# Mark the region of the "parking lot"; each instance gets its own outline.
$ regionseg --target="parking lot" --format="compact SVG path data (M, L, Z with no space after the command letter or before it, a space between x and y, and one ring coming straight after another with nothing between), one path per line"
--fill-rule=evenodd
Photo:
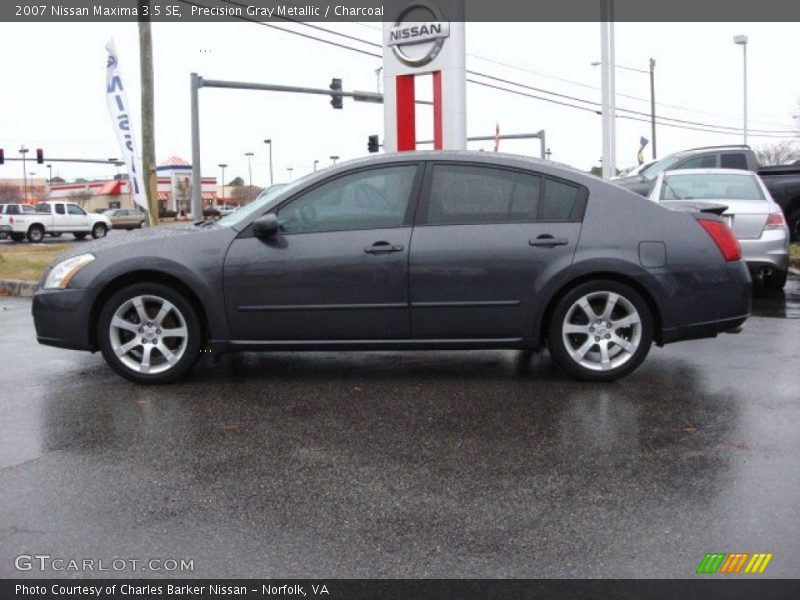
M626 379L607 385L574 383L554 369L547 353L531 356L513 352L320 353L225 356L217 365L203 361L186 382L164 387L138 387L114 375L99 356L39 346L35 341L28 299L0 298L0 353L3 357L0 409L0 577L66 575L58 572L16 571L13 557L35 553L67 558L186 558L194 560L194 577L691 577L706 552L773 552L765 577L796 577L800 569L800 470L800 370L800 280L792 277L784 294L756 294L753 316L740 334L655 348L641 368ZM138 576L126 571L98 575Z

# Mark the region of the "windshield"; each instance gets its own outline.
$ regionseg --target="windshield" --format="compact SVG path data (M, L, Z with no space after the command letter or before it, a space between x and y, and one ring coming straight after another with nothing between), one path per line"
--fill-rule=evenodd
M764 196L756 180L752 175L726 174L664 174L660 197L661 200L763 200Z
M278 196L283 193L300 187L309 179L316 174L312 173L290 183L273 185L261 192L252 202L236 210L230 214L216 221L216 224L225 227L232 227L244 219L264 209Z
M640 173L646 180L651 180L658 176L662 172L669 169L677 163L683 157L679 156L669 156L658 161L643 169Z

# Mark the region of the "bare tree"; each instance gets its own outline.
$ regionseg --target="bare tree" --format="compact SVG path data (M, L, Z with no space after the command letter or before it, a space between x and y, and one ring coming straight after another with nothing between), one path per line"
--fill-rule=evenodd
M85 207L85 203L89 201L93 195L92 192L85 188L84 190L73 192L68 195L68 201L77 204L82 207Z
M22 193L20 187L12 184L2 183L4 184L0 184L0 203L18 203L22 201Z
M235 203L241 205L247 204L253 200L262 191L262 187L254 186L241 185L233 187L230 196L231 200Z
M760 164L765 166L770 165L781 165L788 164L800 159L800 150L792 140L788 140L765 145L755 150L757 158Z

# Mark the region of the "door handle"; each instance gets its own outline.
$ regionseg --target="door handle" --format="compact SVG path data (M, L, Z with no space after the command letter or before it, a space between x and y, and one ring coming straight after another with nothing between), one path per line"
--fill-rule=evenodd
M375 242L372 246L365 247L363 252L370 254L379 254L396 252L400 252L404 250L404 246L400 244L391 244L385 241Z
M529 240L529 245L537 247L552 247L562 245L567 245L569 242L569 240L565 238L556 238L548 234L546 234L537 237L537 238Z

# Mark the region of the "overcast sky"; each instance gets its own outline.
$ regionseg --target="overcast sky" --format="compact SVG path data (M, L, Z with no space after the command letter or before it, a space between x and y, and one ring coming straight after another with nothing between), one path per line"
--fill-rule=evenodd
M44 148L46 156L100 158L120 156L105 104L105 43L113 36L139 128L138 30L135 23L60 24L4 24L0 24L0 43L3 59L0 99L0 144L8 157L18 156L19 144ZM750 125L753 130L797 130L800 92L796 47L800 24L633 24L616 24L617 64L646 69L649 57L656 58L656 95L661 115L740 128L742 120L742 50L731 41L735 33L749 35ZM189 74L194 71L207 78L326 87L333 76L343 78L345 89L375 90L381 60L252 23L154 24L154 31L157 161L176 155L190 160ZM368 134L383 133L382 106L346 101L343 111L330 108L328 97L210 89L200 93L203 175L219 176L218 163L229 163L225 178L248 177L245 152L253 151L253 183L263 185L268 181L266 137L274 140L275 181L310 171L315 159L325 166L333 153L348 158L365 154ZM466 31L468 68L567 95L600 102L600 72L589 63L599 60L600 26L596 23L469 23ZM492 135L497 121L503 134L545 130L553 159L584 169L597 165L601 152L601 117L596 114L467 84L468 134ZM741 135L720 135L661 126L658 130L659 156L691 146L741 142ZM649 112L649 76L619 69L617 78L618 106ZM649 123L618 119L618 166L634 165L640 135L650 138ZM380 23L319 25L374 42L381 41ZM114 168L56 164L52 172L68 179L114 174ZM502 151L538 155L538 141L502 142ZM419 137L430 137L430 107L420 107ZM0 166L0 178L22 176L19 162ZM281 25L304 33L338 39L304 27ZM752 146L777 141L752 135ZM47 169L34 164L28 168L43 177ZM373 52L376 48L347 42ZM490 148L490 142L469 146Z

